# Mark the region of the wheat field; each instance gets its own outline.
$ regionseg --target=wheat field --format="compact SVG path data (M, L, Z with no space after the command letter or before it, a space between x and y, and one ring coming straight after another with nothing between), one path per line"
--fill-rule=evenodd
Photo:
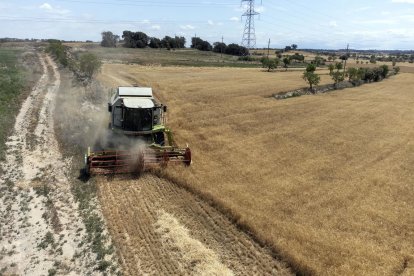
M171 167L164 173L165 177L201 195L230 216L241 226L252 232L261 241L269 245L289 263L297 273L324 275L389 275L414 273L414 183L413 179L414 153L413 131L414 74L404 73L381 82L321 95L307 96L280 101L268 97L272 94L306 86L299 72L283 72L267 73L257 69L170 67L146 67L106 63L99 78L107 86L115 87L122 84L135 83L153 87L158 98L169 107L168 124L175 132L176 140L182 145L189 144L192 149L194 162L190 168ZM322 75L322 84L331 82L328 75Z

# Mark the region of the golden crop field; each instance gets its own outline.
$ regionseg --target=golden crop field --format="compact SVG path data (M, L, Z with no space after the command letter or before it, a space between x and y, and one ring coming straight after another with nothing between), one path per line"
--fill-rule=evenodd
M305 86L300 72L285 72L267 73L257 69L170 67L144 67L133 65L105 64L99 79L108 87L136 83L154 88L157 97L169 107L168 124L175 132L176 139L180 145L190 144L194 161L190 168L170 167L165 173L165 177L201 195L237 221L240 226L247 227L260 240L272 246L297 272L322 275L393 275L401 273L414 274L414 187L413 183L414 149L413 135L414 111L414 74L404 73L381 82L321 95L307 96L280 101L267 97L272 94ZM124 198L134 193L128 189L140 189L138 182L124 191ZM322 84L331 82L328 75L322 75Z

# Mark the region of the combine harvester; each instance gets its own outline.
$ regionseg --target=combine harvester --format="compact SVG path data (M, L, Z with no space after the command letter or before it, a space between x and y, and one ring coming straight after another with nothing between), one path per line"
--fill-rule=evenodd
M90 147L85 157L86 174L93 174L139 173L156 166L165 166L170 163L181 163L189 166L191 163L191 151L188 146L185 148L180 148L175 144L172 133L165 125L165 117L164 115L167 111L167 107L157 102L154 98L151 88L137 87L119 87L108 104L108 111L110 112L109 135L108 141L103 147L96 151L91 151Z

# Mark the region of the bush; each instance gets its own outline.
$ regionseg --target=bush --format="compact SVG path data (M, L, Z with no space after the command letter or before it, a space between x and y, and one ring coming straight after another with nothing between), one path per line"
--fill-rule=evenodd
M387 65L382 65L383 66L380 66L381 71L382 69L382 77L385 78L388 76L390 69L389 71L389 66Z
M398 74L400 71L400 67L394 67L393 71L394 69L394 74Z
M85 53L87 54L83 54L80 58L80 61L79 68L82 74L89 78L92 78L94 74L98 72L102 66L102 62L99 60L97 56L91 53Z
M242 61L255 61L256 59L250 56L241 56L237 58L239 59L237 60Z
M65 47L60 40L49 40L49 45L46 49L46 51L54 56L58 61L61 64L65 67L68 66L69 62L67 56L66 49Z

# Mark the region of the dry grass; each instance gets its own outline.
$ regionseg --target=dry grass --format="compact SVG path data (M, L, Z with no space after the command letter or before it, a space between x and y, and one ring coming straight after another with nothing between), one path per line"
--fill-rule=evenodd
M413 174L414 158L413 127L414 79L412 74L402 74L385 81L331 94L308 96L281 101L265 98L270 94L305 86L299 72L265 73L257 69L173 68L105 65L101 79L108 85L116 86L118 81L109 76L154 87L158 97L170 107L169 124L176 133L177 140L183 145L188 142L193 150L194 164L190 169L169 169L167 174L225 207L238 219L238 223L251 229L258 238L269 243L299 272L326 275L390 275L413 272L414 260L414 197ZM330 80L325 74L322 78L324 84Z

